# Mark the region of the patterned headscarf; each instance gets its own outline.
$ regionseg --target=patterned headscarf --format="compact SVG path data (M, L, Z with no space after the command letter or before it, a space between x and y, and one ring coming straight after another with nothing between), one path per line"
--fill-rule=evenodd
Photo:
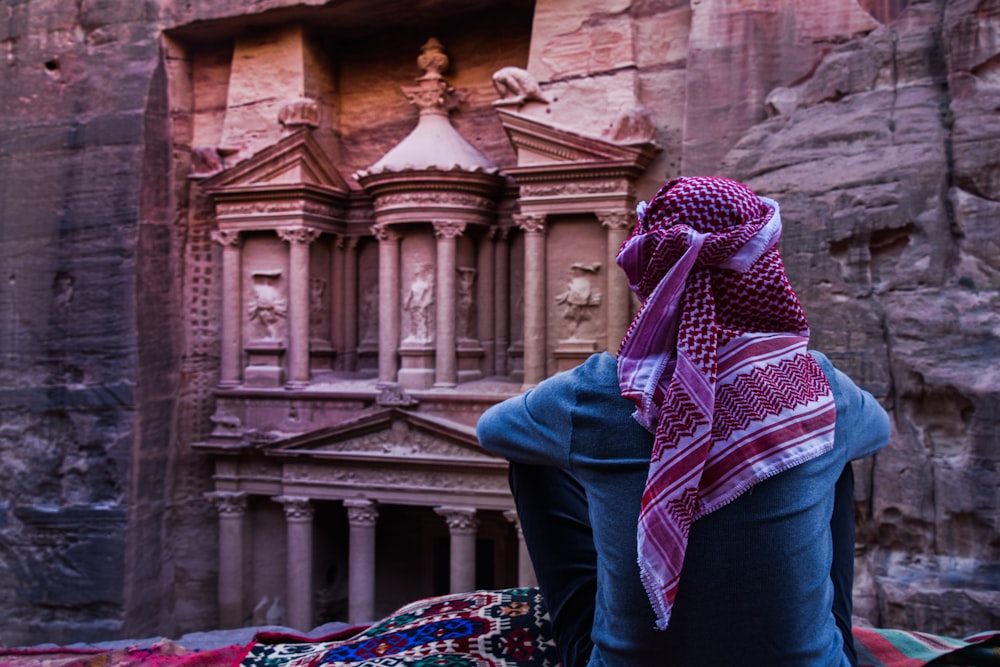
M640 572L661 629L668 625L692 522L735 499L755 483L832 449L835 413L831 389L817 362L806 351L810 331L800 303L786 277L777 246L781 231L779 208L775 201L759 197L743 184L725 178L680 177L665 184L648 205L639 204L637 226L616 257L641 305L620 346L618 364L620 391L636 405L635 418L655 436L637 533Z

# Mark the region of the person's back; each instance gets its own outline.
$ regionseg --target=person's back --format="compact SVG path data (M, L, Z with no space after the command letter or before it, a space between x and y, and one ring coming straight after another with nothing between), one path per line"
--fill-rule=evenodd
M839 412L834 450L763 481L726 506L694 522L670 624L665 631L657 630L636 566L635 531L653 436L631 418L632 405L618 393L615 358L599 353L574 370L555 376L524 395L492 407L481 419L477 430L483 446L509 459L521 523L555 626L557 638L573 646L566 667L585 664L637 667L669 664L794 665L813 667L839 667L847 664L842 639L831 610L834 588L829 574L833 555L830 521L836 483L847 460L872 453L888 439L888 420L876 401L816 354L831 383ZM589 501L586 508L564 501L561 485L580 485ZM603 585L598 604L586 597ZM565 573L584 571L576 580ZM841 546L853 555L853 543ZM572 521L573 512L587 512Z
M478 430L482 444L511 460L511 485L525 538L566 667L581 665L733 664L832 667L849 664L850 574L853 542L849 492L840 488L850 459L870 453L888 441L888 420L882 408L819 355L808 354L809 329L805 314L786 277L777 244L782 227L777 202L757 196L747 186L724 178L682 177L666 183L648 205L637 207L637 226L616 257L641 305L621 344L617 361L605 352L484 413Z

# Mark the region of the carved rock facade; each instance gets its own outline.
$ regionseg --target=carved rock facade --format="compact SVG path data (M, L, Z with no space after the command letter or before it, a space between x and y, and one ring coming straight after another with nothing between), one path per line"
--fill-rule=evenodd
M0 95L0 266L0 412L0 641L10 644L169 634L262 620L295 624L368 615L442 589L527 581L502 463L478 450L472 429L482 409L601 349L615 350L634 307L613 257L631 227L633 205L678 173L723 173L744 180L783 204L783 253L821 348L891 409L897 427L889 449L859 467L858 611L874 623L961 634L998 625L997 530L997 353L996 10L985 1L776 0L749 8L721 0L595 3L548 0L452 4L371 0L360 13L349 3L151 3L132 5L44 1L12 4L0 33L7 95Z

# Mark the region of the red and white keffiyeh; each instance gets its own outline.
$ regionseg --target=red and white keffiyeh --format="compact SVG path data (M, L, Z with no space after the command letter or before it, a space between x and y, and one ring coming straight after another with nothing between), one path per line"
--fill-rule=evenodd
M622 395L636 403L636 419L655 435L637 532L640 573L662 630L668 625L692 522L731 501L759 481L829 451L833 445L835 410L831 389L818 363L806 351L810 331L800 303L788 281L776 246L781 232L779 206L734 180L710 177L681 177L665 184L647 206L640 203L636 228L619 252L617 260L642 304L619 348L618 373Z

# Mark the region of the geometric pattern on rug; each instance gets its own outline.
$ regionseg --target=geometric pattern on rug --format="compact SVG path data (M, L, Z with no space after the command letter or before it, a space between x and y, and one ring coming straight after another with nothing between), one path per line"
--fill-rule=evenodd
M510 667L516 666L557 667L559 660L545 606L537 587L499 590L487 590L428 598L411 603L349 638L332 640L284 641L280 638L266 638L251 645L240 662L240 667Z

